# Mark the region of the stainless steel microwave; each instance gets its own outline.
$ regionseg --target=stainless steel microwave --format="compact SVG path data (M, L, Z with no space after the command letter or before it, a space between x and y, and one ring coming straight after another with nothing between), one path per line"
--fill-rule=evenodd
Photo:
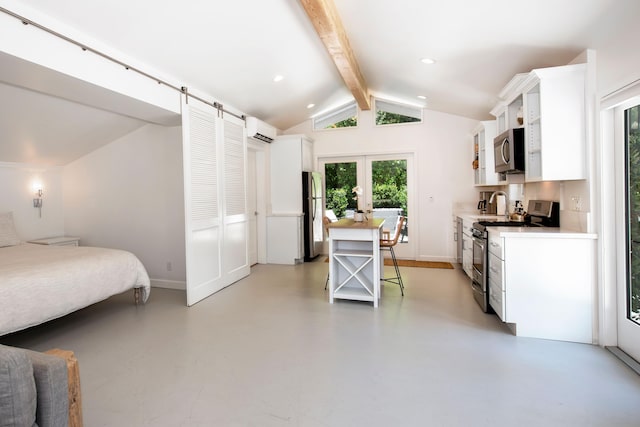
M506 131L494 138L494 149L495 173L507 173L511 174L518 173L523 173L525 170L525 140L523 128L514 128Z

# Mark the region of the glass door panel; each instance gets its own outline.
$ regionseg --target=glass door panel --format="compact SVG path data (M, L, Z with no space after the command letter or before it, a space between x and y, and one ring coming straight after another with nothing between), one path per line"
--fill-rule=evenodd
M382 230L389 233L392 239L398 231L398 242L394 249L398 258L415 259L415 239L410 238L410 216L411 208L410 203L413 199L411 196L412 182L410 178L412 174L412 155L406 154L366 156L367 175L366 180L367 186L366 211L375 217L386 219ZM405 221L401 229L397 230L396 225L400 216L405 216Z
M363 158L348 158L323 159L320 162L321 171L324 173L325 193L325 215L329 217L332 221L345 217L352 218L355 211L364 208L364 199L357 200L354 196L353 189L358 185L363 186L364 177L363 168Z
M624 274L619 276L618 285L618 347L635 359L640 362L640 131L639 126L640 100L636 99L629 103L617 108L615 117L618 128L622 130L616 139L616 145L624 147L624 208L619 220L625 223L624 246L620 248L621 252L625 253Z

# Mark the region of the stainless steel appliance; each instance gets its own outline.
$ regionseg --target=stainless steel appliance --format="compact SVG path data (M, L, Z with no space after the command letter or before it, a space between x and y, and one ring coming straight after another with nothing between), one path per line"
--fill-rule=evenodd
M495 173L507 173L511 174L524 172L525 168L525 140L523 128L514 128L506 131L494 138L494 149Z
M559 203L557 202L538 200L530 200L528 206L528 212L525 216L525 222L496 220L481 221L474 223L472 227L473 243L473 259L472 288L474 297L484 312L489 313L493 311L489 304L489 295L488 246L488 234L487 227L501 227L505 226L528 227L559 227Z
M462 264L463 250L463 219L457 216L456 227L456 231L455 240L457 244L457 260L456 260L458 264Z
M304 216L303 220L304 248L304 261L310 261L320 254L324 238L322 216L323 209L322 188L322 181L320 172L302 172L303 204L302 208Z
M477 208L483 215L495 215L497 212L497 202L489 202L492 192L490 191L479 191L479 200Z

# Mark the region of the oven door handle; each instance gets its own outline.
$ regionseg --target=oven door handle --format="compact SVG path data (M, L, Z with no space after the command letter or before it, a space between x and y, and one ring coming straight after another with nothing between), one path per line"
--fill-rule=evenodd
M482 288L481 285L474 280L472 280L471 285L473 290L477 291L478 292L482 292Z

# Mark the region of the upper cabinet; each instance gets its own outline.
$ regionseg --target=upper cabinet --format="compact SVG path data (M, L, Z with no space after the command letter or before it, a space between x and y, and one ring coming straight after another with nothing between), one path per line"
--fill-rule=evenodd
M276 137L270 145L271 195L271 209L273 213L278 214L302 213L302 171L313 171L313 141L304 135L283 135Z
M499 176L495 172L493 141L496 135L496 121L482 121L475 129L473 138L474 142L474 184L478 186L487 185L495 185L499 184Z
M585 93L586 63L567 66L533 70L524 87L525 113L525 137L527 154L525 168L525 181L575 180L586 178L586 128Z
M502 101L490 112L496 117L497 135L511 128L524 127L526 145L525 182L571 180L586 179L586 127L585 94L586 63L565 66L536 69L526 74L519 74L514 77L499 95Z

